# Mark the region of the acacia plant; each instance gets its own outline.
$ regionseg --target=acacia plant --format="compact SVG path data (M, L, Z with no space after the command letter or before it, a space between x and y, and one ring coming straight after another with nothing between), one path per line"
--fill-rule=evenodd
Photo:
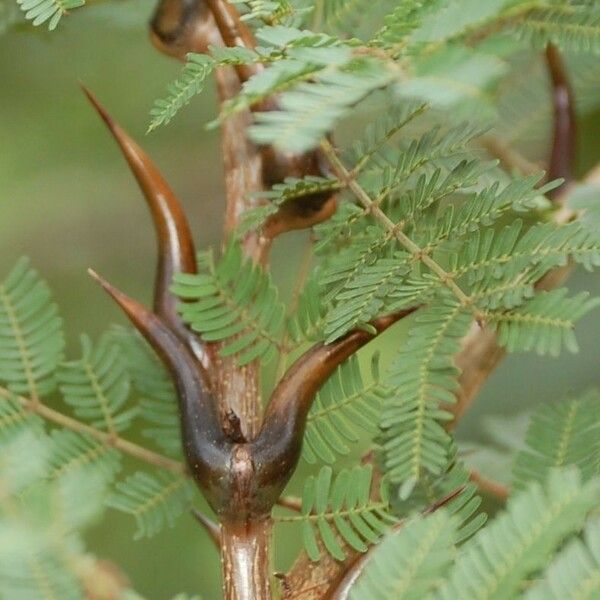
M600 597L600 395L595 392L557 404L540 403L514 461L512 482L473 466L471 451L454 441L453 431L506 351L554 355L577 349L573 327L598 302L584 293L570 296L561 284L576 264L590 270L600 263L598 167L578 182L575 177L576 115L597 107L600 6L593 0L401 0L372 3L359 0L161 0L151 23L151 39L158 49L186 62L180 77L151 111L150 131L167 124L215 76L225 175L225 230L221 249L196 249L185 213L157 167L88 90L87 96L119 146L144 195L156 229L158 252L153 308L147 308L90 271L136 329L112 328L96 342L83 337L81 358L65 361L61 319L48 287L26 260L21 260L0 286L0 467L0 532L10 543L0 545L0 594L4 599L138 598L115 567L88 554L79 534L104 505L135 516L139 538L155 534L179 517L193 514L220 550L225 599L559 599ZM285 302L269 271L275 238L303 228L309 231L301 264L289 263L298 276L291 298ZM275 574L273 527L301 526L304 549L288 572ZM82 0L17 0L26 19L53 27ZM301 459L313 467L299 499L285 490ZM494 496L507 506L486 523L479 493ZM138 459L141 471L119 478L124 455ZM145 444L128 438L129 427L143 421ZM387 329L381 360L368 344ZM214 514L191 510L200 492ZM43 402L55 392L64 400L64 410ZM342 469L338 461L350 454L356 464Z

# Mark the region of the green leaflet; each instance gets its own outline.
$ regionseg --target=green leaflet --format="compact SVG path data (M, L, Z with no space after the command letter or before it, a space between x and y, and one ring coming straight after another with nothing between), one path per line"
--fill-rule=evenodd
M138 412L137 407L125 409L130 390L130 378L125 366L121 349L105 334L94 348L88 336L81 336L82 359L65 363L58 372L60 386L65 402L73 407L76 415L83 420L88 421L95 427L114 434L127 429Z
M105 495L105 483L93 467L64 474L51 480L47 479L48 463L54 443L39 432L24 431L9 442L3 442L0 460L0 486L2 497L0 518L0 598L80 600L84 595L79 568L90 556L86 552L80 533L94 521L101 510Z
M42 430L43 426L43 421L37 416L28 411L19 399L9 394L0 396L0 442L4 443L7 439L11 439L16 435L25 430L34 431Z
M427 517L417 517L385 538L381 544L375 549L365 568L351 589L349 600L420 600L427 597L450 567L455 555L454 541L456 536L455 523L444 510Z
M415 59L415 76L397 86L396 91L401 98L417 98L444 108L451 108L465 118L473 109L478 111L476 117L471 113L471 119L482 123L495 115L495 110L491 101L490 90L506 72L506 64L498 57L461 46L443 46L438 52L421 60Z
M287 327L291 340L296 343L301 343L307 341L315 342L321 340L324 323L326 306L321 297L320 286L318 282L318 271L313 276L308 279L298 299L298 304L295 312L288 320Z
M180 78L168 86L168 96L164 99L156 100L150 112L152 119L147 131L151 131L162 125L168 124L180 110L190 102L192 98L203 90L205 80L215 68L215 60L208 56L191 53L187 55L187 61L181 72Z
M66 429L51 431L51 450L48 462L48 477L53 478L59 478L74 471L92 469L108 482L112 481L121 468L121 454L116 450L105 443L97 441L89 435L76 433Z
M390 495L394 514L410 516L414 511L428 510L442 502L444 510L453 517L455 532L454 543L460 543L474 535L487 522L487 515L480 511L482 500L477 487L470 479L470 473L461 462L456 462L456 450L452 448L450 454L450 467L440 476L425 475L417 484L408 499L403 497L404 487L392 487Z
M447 296L418 312L415 325L391 368L385 383L394 390L394 395L385 405L381 415L382 443L385 454L383 465L392 482L405 485L403 495L408 496L420 478L427 473L438 475L444 472L448 463L451 438L439 422L451 418L450 414L439 406L443 403L453 403L457 382L458 371L454 363L454 355L458 351L461 338L466 334L471 322L471 314Z
M476 535L466 546L449 573L447 580L435 597L441 600L469 599L488 600L510 600L515 597L528 576L544 566L549 555L558 548L565 538L581 529L589 512L597 503L600 482L596 479L583 484L576 470L552 471L546 484L533 483L522 493L509 500L506 511L502 513Z
M190 505L194 490L193 486L188 478L158 471L154 474L138 472L117 484L115 493L108 499L107 503L110 507L133 516L137 525L135 540L156 535L166 526L172 527L176 521Z
M587 480L600 473L600 393L593 391L578 399L572 399L556 403L540 405L531 417L525 440L526 448L519 452L516 458L513 471L514 486L519 489L525 487L532 481L544 481L551 469L569 466L578 466L583 479Z
M175 278L174 293L188 301L180 306L180 311L185 321L208 342L219 341L223 343L220 352L222 356L236 355L239 365L247 364L258 358L264 363L268 362L279 352L279 338L284 325L285 309L278 297L278 293L268 273L248 260L243 259L240 244L233 243L229 245L222 259L215 265L210 255L203 260L205 267L198 275L179 274Z
M257 19L274 24L288 19L295 14L297 8L287 0L278 0L274 1L268 0L231 0L230 4L245 5L248 11L241 17L243 21L249 21Z
M380 381L379 368L379 355L374 353L371 363L370 382L365 383L361 374L358 358L354 355L336 370L319 392L309 412L303 444L302 456L308 463L314 463L320 460L327 463L334 463L340 455L348 455L359 440L359 431L374 434L377 429L377 417L382 404L390 393Z
M30 266L28 259L22 257L0 286L0 381L4 382L11 391L37 399L52 392L56 386L55 371L63 356L65 342L62 330L62 322L48 286Z
M384 482L382 484L379 501L371 500L372 467L368 466L341 470L332 482L332 468L323 466L317 477L309 477L305 482L302 498L302 515L297 517L287 517L278 520L290 522L301 522L305 550L313 561L320 560L322 547L336 559L342 561L346 556L345 544L359 552L365 552L370 544L375 544L396 520L388 512L389 504Z
M591 519L586 526L584 534L584 541L576 539L569 543L558 555L546 570L541 580L536 581L524 596L524 600L592 600L600 596L600 521L596 519Z
M355 58L335 69L330 68L312 72L312 82L303 82L297 85L290 91L283 92L280 96L280 110L256 113L256 124L249 129L249 134L255 142L262 144L271 144L282 150L301 153L316 147L321 139L330 131L337 122L350 112L353 106L375 90L385 87L393 81L393 73L383 64L371 58Z
M38 26L47 22L49 31L54 30L63 16L67 14L70 10L81 7L85 4L85 0L16 0L24 14L26 19L31 21L34 26Z
M572 352L577 352L578 346L573 332L575 321L600 304L600 298L590 299L586 292L567 298L567 289L560 289L549 292L541 292L525 304L505 313L491 315L490 320L490 327L497 331L499 344L507 348L509 352L534 350L541 355L547 354L558 356L563 346Z

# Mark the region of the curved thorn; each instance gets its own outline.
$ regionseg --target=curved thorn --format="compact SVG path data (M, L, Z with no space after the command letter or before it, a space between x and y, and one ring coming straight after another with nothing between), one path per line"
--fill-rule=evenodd
M132 171L148 204L156 230L158 243L158 259L154 295L154 310L164 321L192 350L208 372L210 365L207 355L192 332L187 329L176 312L177 300L169 290L173 277L177 273L196 273L197 269L194 246L189 226L181 206L171 189L147 154L114 120L91 92L82 84L83 91L106 125L120 148Z
M374 338L399 320L415 311L417 307L372 321L371 325L375 328L376 334L359 329L328 345L320 343L311 348L294 363L277 385L267 408L261 432L253 443L254 454L256 463L261 465L261 472L256 474L260 485L263 480L281 492L290 477L299 458L308 414L309 410L318 391L339 365ZM278 493L274 501L279 497Z
M554 133L552 149L548 169L548 179L564 178L565 184L549 192L548 196L553 199L562 193L563 187L574 179L573 171L576 148L576 124L574 95L568 77L564 62L557 48L553 44L548 44L545 55L548 70L552 86L552 99L554 110Z
M89 273L104 289L120 307L133 324L149 342L159 355L170 371L174 381L179 399L184 452L190 470L210 501L211 496L228 462L228 444L221 429L215 401L192 355L184 346L181 341L160 318L145 307L110 284L89 268Z

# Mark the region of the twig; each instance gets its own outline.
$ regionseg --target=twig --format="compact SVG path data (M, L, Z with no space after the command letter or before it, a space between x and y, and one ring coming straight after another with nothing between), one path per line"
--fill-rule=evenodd
M0 396L8 400L17 400L25 410L37 415L54 424L81 434L86 434L103 443L148 464L182 475L188 475L187 469L184 464L115 435L95 428L70 417L43 404L15 394L4 388L0 388Z

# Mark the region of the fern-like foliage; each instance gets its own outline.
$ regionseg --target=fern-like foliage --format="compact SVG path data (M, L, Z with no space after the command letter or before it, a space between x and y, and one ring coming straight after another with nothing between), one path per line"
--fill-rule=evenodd
M401 516L406 516L417 510L429 510L433 507L443 504L445 510L453 517L456 531L455 543L461 542L471 537L484 526L487 520L487 515L480 511L482 500L477 487L470 479L470 474L461 462L456 462L455 451L453 449L452 462L446 472L436 477L424 476L414 490L407 489L406 485L392 489L390 495L392 499L391 503L394 514ZM412 493L407 499L408 492Z
M417 318L417 326L410 331L409 337L392 368L388 385L393 386L397 394L384 408L381 419L386 471L394 482L404 482L407 494L425 472L437 475L443 473L447 465L451 442L450 436L439 423L452 417L440 407L441 403L451 404L455 401L453 393L456 388L457 370L453 362L453 355L458 351L461 338L466 334L471 322L470 314L450 298L445 303L428 307Z
M26 430L31 431L38 431L43 427L43 423L41 419L26 409L21 401L9 392L4 396L0 397L0 440L12 439L16 435Z
M436 597L449 600L459 598L467 600L476 598L480 600L515 597L526 578L544 566L548 556L557 549L566 537L581 530L588 514L597 504L600 482L596 479L583 484L576 470L552 472L544 488L538 482L530 484L525 492L509 500L507 510L476 535L457 559L448 575L448 579L439 591Z
M222 341L221 356L237 355L238 364L243 365L258 359L265 363L270 361L279 351L279 337L283 329L285 313L285 308L278 298L278 293L269 276L262 268L243 258L240 245L232 242L219 262L215 264L211 254L202 255L201 272L197 275L176 275L173 291L180 297L188 301L181 305L181 313L185 321L208 342Z
M127 429L137 412L137 408L123 409L129 397L130 381L120 348L106 336L101 339L95 348L87 336L81 336L82 359L64 364L59 371L60 387L66 402L73 407L76 415L82 419L90 421L93 426L115 433Z
M588 312L598 305L600 299L596 298L590 299L586 292L570 298L566 298L567 289L560 289L549 292L539 294L528 303L504 314L493 316L492 327L497 330L499 343L512 352L519 350L526 351L534 349L541 355L548 354L558 356L563 346L573 352L577 352L578 348L573 331L575 322Z
M525 440L526 448L517 455L514 467L514 487L523 488L531 481L543 481L551 469L572 466L578 467L585 481L600 473L600 393L590 392L579 399L574 399L538 407L532 416Z
M578 539L572 541L555 559L548 567L542 580L535 583L524 595L524 600L590 600L600 596L600 521L592 518L585 528L584 543Z
M65 342L62 330L62 322L48 286L30 266L28 259L21 259L0 286L0 381L5 382L10 390L20 394L25 394L33 398L39 398L53 391L56 385L55 371L63 356Z
M167 525L172 527L175 521L190 505L193 494L193 487L188 478L180 476L174 476L161 471L151 475L145 472L137 472L124 481L117 484L116 491L107 501L108 506L130 515L134 517L137 525L135 539L154 536Z
M350 600L387 600L393 598L397 600L417 600L428 597L435 589L450 567L455 555L455 523L448 513L442 510L430 516L415 518L386 538L374 551L372 556L355 584L351 587Z
M287 331L292 341L296 343L320 341L323 336L323 330L326 311L326 307L321 298L321 290L318 281L318 272L307 280L299 297L296 309L292 315L288 318L287 325Z
M281 519L282 521L302 523L303 541L306 552L314 562L321 558L321 544L327 552L337 560L344 560L346 555L345 545L359 552L365 552L370 544L375 544L396 520L388 511L389 503L385 482L381 483L379 499L371 500L372 476L372 468L368 466L341 470L332 482L332 467L323 466L316 477L311 476L306 480L302 497L302 515L297 517L289 517Z
M151 131L162 125L167 125L179 111L190 102L193 97L202 91L206 79L212 72L215 66L215 62L210 56L191 53L187 56L187 61L181 73L180 78L168 86L168 97L156 100L150 114L152 118L147 131Z
M364 58L351 59L351 55L347 53L344 60L322 57L323 68L311 74L311 82L298 83L291 92L283 92L280 96L280 110L256 114L256 124L249 128L249 133L254 141L263 144L271 144L286 151L301 152L314 148L317 141L333 128L334 124L349 112L353 106L375 90L387 86L392 80L392 75L389 70L375 60ZM269 90L261 91L261 95L271 95L275 90ZM301 66L295 66L294 74L301 70ZM336 70L332 67L337 63L341 66Z
M596 2L551 2L547 8L540 8L532 11L515 27L515 31L522 37L529 40L537 47L544 47L549 41L569 51L582 52L600 53L600 9Z
M67 14L71 10L81 7L85 4L85 0L16 0L24 14L26 19L31 21L34 27L48 22L48 29L52 31L56 28L63 16Z
M49 482L46 477L48 460L52 444L45 436L26 431L2 446L0 462L0 560L0 596L4 598L27 599L40 598L78 600L84 596L84 565L93 559L85 551L79 532L89 525L101 510L105 493L104 484L93 470L73 472Z
M358 430L373 435L377 429L377 418L384 399L389 395L389 391L382 385L379 370L379 355L374 353L371 364L371 382L365 383L361 374L358 358L354 355L337 369L320 391L309 412L303 447L303 458L310 463L314 463L318 460L333 464L340 455L348 455L360 439Z
M48 461L48 476L54 480L74 471L92 468L100 476L104 477L110 483L121 469L121 456L119 452L103 443L96 440L85 434L76 433L65 429L51 431L51 451Z
M141 472L118 486L123 496L115 496L113 505L135 515L140 527L155 534L182 512L184 500L190 498L191 486L185 475L172 475L168 473L184 473L178 462L120 437L138 413L138 406L127 407L133 390L139 395L138 402L151 426L144 433L168 452L178 456L181 452L176 398L172 384L161 363L139 336L121 328L110 330L94 345L87 336L82 336L83 356L77 360L62 363L64 344L61 321L47 285L25 261L21 259L1 287L2 309L0 321L4 326L1 338L0 362L4 387L0 387L0 456L10 444L28 434L41 440L40 460L43 464L43 477L49 483L76 480L83 473L91 473L104 487L113 485L121 468L122 454L129 454L150 464L163 466L168 470L155 476ZM73 411L75 418L40 403L41 396L55 390L57 381L63 400ZM23 582L33 576L28 572L9 588L19 597L15 589L30 589ZM57 427L46 433L45 422ZM40 597L27 591L24 598ZM64 591L64 597L70 597L71 592ZM50 566L58 572L63 572L56 566Z

